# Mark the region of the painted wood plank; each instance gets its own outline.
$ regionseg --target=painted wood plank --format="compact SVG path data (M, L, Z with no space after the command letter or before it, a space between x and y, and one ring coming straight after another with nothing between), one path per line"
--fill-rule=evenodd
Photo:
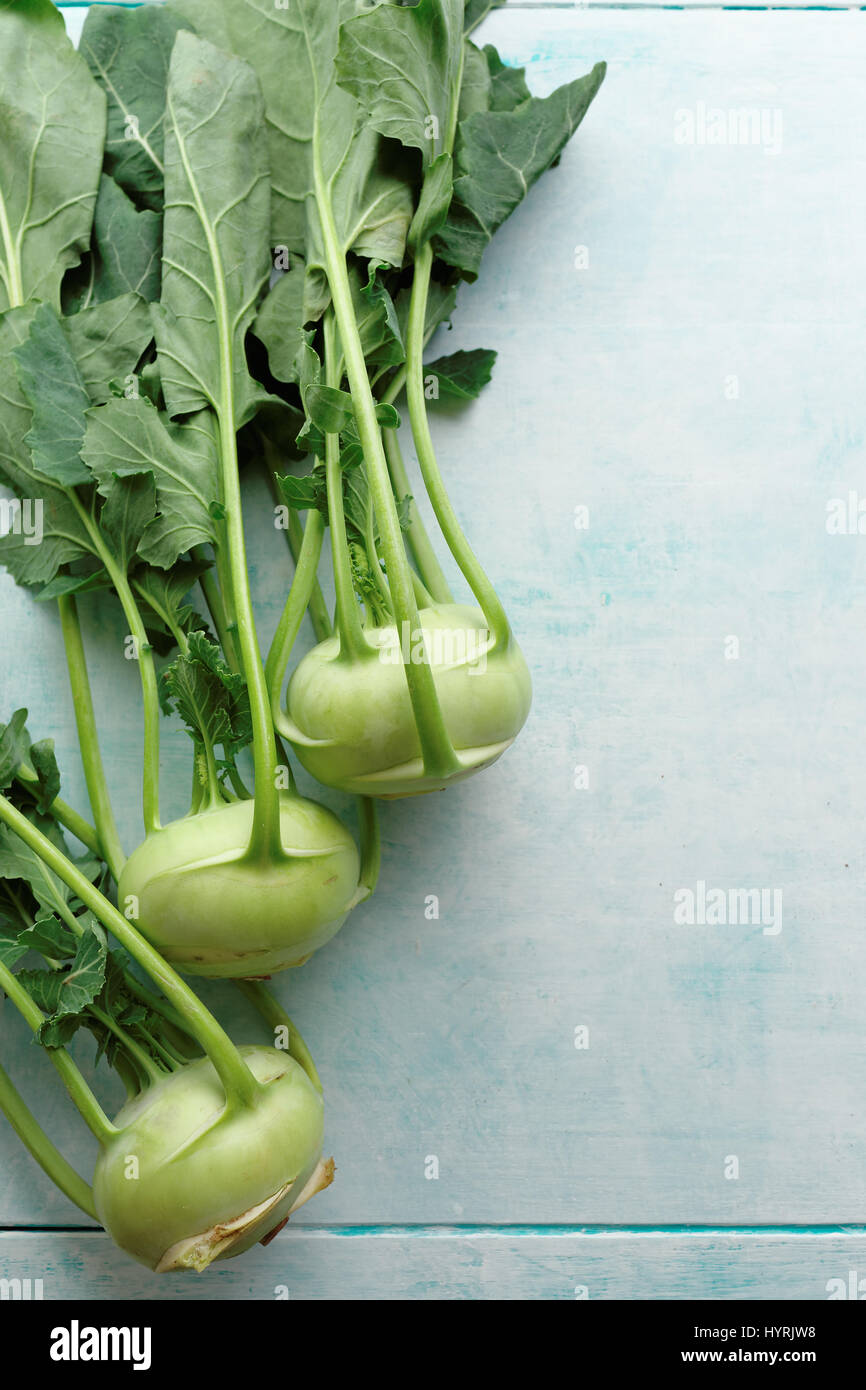
M321 1300L680 1300L821 1300L851 1296L866 1289L866 1235L840 1232L814 1235L701 1233L685 1234L558 1233L435 1229L351 1232L322 1229L285 1231L268 1247L213 1267L202 1275L158 1276L124 1258L103 1235L23 1233L0 1233L0 1279L27 1281L48 1301L92 1299L215 1301L227 1300L294 1301Z
M826 534L825 503L859 482L865 289L858 269L866 216L859 128L866 15L513 11L490 20L489 35L542 92L606 55L610 78L576 143L492 247L479 284L465 291L448 347L489 342L501 350L494 385L468 415L436 425L456 503L507 601L536 677L536 713L509 758L457 793L386 808L383 888L333 945L280 989L312 1046L326 1081L338 1183L307 1210L306 1221L428 1223L854 1222L864 1218L862 860L859 831L866 809L857 758L863 687L863 559L858 537ZM74 736L55 621L1 581L4 645L0 706L29 703L33 731L55 733L64 767L74 763ZM121 659L121 627L95 602L87 626L97 694L129 844L137 833L138 730L133 673ZM676 925L672 894L702 881L721 887L782 889L783 929ZM782 147L678 145L677 113L699 105L783 111ZM0 1209L10 1223L69 1222L70 1213L3 1132ZM249 515L264 637L273 631L288 572L262 496ZM6 1011L16 1076L48 1072ZM181 737L166 739L165 772L179 807L188 779ZM40 1102L63 1139L62 1096L48 1089ZM575 506L590 506L590 530L575 531ZM589 791L574 789L576 766L589 768ZM424 917L427 895L439 896L439 920ZM739 660L725 660L725 639L739 637ZM575 269L575 247L589 247L589 268ZM585 1025L591 1046L577 1051L574 1030Z

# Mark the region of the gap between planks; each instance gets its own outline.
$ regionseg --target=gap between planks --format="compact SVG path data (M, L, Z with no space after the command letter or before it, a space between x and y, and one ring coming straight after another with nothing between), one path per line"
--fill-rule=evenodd
M720 1226L716 1225L618 1225L595 1226L493 1224L485 1225L410 1224L406 1225L329 1225L298 1224L287 1233L289 1237L356 1239L360 1238L487 1239L550 1238L571 1239L576 1237L598 1239L612 1238L663 1239L726 1237L763 1239L769 1237L808 1239L831 1237L861 1239L866 1235L866 1225L849 1224ZM6 1236L38 1236L107 1238L102 1228L78 1226L0 1226L0 1241Z

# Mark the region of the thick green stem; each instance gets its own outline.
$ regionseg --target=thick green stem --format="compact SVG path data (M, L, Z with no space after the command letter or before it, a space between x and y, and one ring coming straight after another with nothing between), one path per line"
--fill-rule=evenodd
M47 1055L61 1077L71 1098L93 1134L103 1144L108 1142L119 1132L107 1117L79 1069L66 1050L62 1048L45 1048ZM34 1033L38 1033L46 1017L14 974L0 961L0 990L5 993Z
M249 696L253 730L253 757L255 773L253 826L249 849L251 855L269 859L282 854L278 795L275 780L276 748L267 687L256 631L248 575L239 479L230 368L228 363L225 395L219 415L220 450L223 495L226 508L231 588L237 621L238 650Z
M106 544L92 515L88 512L74 493L69 494L90 536L95 551L107 571L120 601L134 646L134 655L138 665L143 697L144 739L142 786L143 790L143 817L146 834L150 835L160 827L159 804L159 768L160 710L155 662L144 624L126 574Z
M506 648L511 637L508 620L498 596L466 539L446 491L437 462L427 416L423 374L423 356L426 310L433 256L432 246L428 243L416 254L410 303L407 339L407 394L411 426L419 463L426 490L444 538L479 604L498 648Z
M151 978L183 1020L184 1026L210 1058L225 1088L227 1103L251 1104L258 1091L258 1084L229 1037L197 996L137 930L81 872L4 797L0 794L0 821L11 828L97 917Z
M49 1139L24 1102L5 1070L0 1065L0 1108L30 1154L59 1189L89 1217L98 1221L91 1190Z
M254 1006L266 1022L275 1031L286 1030L289 1053L305 1071L321 1095L323 1088L311 1055L301 1035L286 1012L261 982L249 980L239 980L235 982L240 991Z
M282 711L282 687L291 651L309 602L321 552L324 530L324 518L318 510L309 514L292 584L269 653L265 669L272 717L277 728L289 737Z
M212 569L208 568L199 576L199 584L227 663L236 674L239 669L233 631L230 627L229 619L218 580ZM193 556L198 559L206 558L204 546L198 546L193 549Z
M59 597L58 603L79 745L89 799L99 838L99 849L116 881L125 863L125 855L121 844L110 798L99 744L95 714L76 602L73 595ZM69 826L79 838L81 833Z
M316 639L320 642L331 636L333 631L327 605L317 577L313 584L308 610ZM275 503L281 506L285 505L276 480L279 463L274 446L269 442L266 436L259 434L262 445L262 464L268 485ZM288 508L288 526L284 533L295 565L299 563L305 532L305 527L294 509Z
M340 655L349 660L364 660L375 656L363 634L359 610L354 591L345 519L339 435L327 433L325 437L325 458L327 494L336 600L336 625L340 638ZM329 309L325 314L323 328L325 372L326 385L339 388L341 374L336 345L335 323L333 314Z
M367 896L372 895L377 885L381 862L381 839L377 804L373 798L360 796L358 802L361 849L361 862L359 878L360 886L367 889Z
M331 636L333 631L327 606L317 577L313 584L308 607L309 615L317 641L321 642ZM288 538L290 549L296 565L299 561L306 529L296 512L292 510L289 515Z
M368 481L379 526L396 622L402 638L407 631L413 644L420 627L411 576L376 413L376 404L367 373L364 351L355 317L345 255L339 243L330 197L330 191L322 173L318 128L314 135L314 181L329 283L368 476ZM459 763L448 735L428 659L418 663L409 660L404 667L425 769L429 777L446 778L459 769Z
M421 517L412 492L396 430L385 429L382 434L395 498L410 497L408 525L406 532L407 540L419 574L434 601L444 603L453 603L453 596Z

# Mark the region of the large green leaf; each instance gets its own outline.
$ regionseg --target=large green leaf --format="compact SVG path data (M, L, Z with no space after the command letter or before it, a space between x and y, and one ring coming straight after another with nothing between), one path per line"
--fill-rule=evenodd
M210 404L220 418L222 427L233 432L254 414L264 395L249 375L243 342L270 274L268 233L270 194L263 100L252 68L184 30L177 35L170 66L165 147L166 169L166 203L161 304L154 309L163 390L170 414L181 417Z
M605 64L599 63L587 75L554 91L548 98L531 98L512 110L477 111L460 124L458 133L454 198L446 225L435 239L437 255L472 279L477 275L484 250L494 234L523 199L531 186L558 158L585 115L604 78Z
M90 553L91 545L86 529L68 494L61 486L50 483L35 470L26 438L32 423L31 409L22 389L13 352L27 340L37 306L32 304L0 314L0 477L19 498L40 507L42 537L37 544L21 525L0 538L0 562L20 584L28 585L43 584L53 579L60 565Z
M88 244L101 166L105 127L105 98L66 35L62 18L50 0L0 0L0 275L0 310L38 297L59 306L61 281L67 269L78 263Z
M30 451L33 469L46 478L66 488L89 484L90 476L80 457L90 398L68 340L57 315L49 304L40 304L33 317L27 339L14 350L21 387L32 411L32 424L25 441Z
M255 67L265 95L273 188L271 241L306 256L315 287L308 296L308 309L314 316L328 301L322 282L323 258L320 227L314 203L314 142L342 248L396 266L401 263L412 209L411 187L391 167L390 154L356 101L334 83L340 24L357 14L356 0L286 0L275 6L274 0L172 0L172 7L223 47L246 59Z
M447 148L453 122L452 104L457 100L463 44L464 0L420 0L413 8L383 4L342 24L335 71L339 85L357 99L378 132L420 150L426 168Z
M219 498L215 445L210 415L207 411L181 428L165 418L147 398L115 398L89 412L82 456L104 496L109 494L115 478L146 474L154 476L160 515L149 525L139 546L139 555L150 563L166 569L195 544L217 540L216 525L211 507Z
M93 5L87 13L80 42L80 51L107 97L106 168L120 186L145 207L158 210L162 207L164 179L164 118L169 64L175 37L184 22L175 14L161 6L130 7Z

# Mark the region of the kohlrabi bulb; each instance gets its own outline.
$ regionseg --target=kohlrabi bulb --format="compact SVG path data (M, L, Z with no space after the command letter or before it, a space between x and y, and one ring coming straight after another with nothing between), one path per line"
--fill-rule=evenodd
M477 608L442 603L420 611L419 617L445 725L460 766L445 779L426 775L403 664L405 648L410 660L422 659L419 635L400 635L395 625L364 630L365 639L376 650L363 661L342 659L338 637L326 639L305 656L293 674L287 692L287 714L294 746L300 762L319 782L342 790L379 797L400 797L439 789L489 766L510 746L526 720L531 701L531 680L525 660L513 638L504 650L490 645L485 618Z
M93 1194L98 1217L117 1246L156 1272L187 1269L204 1270L211 1262L240 1254L284 1223L293 1207L330 1181L333 1165L321 1164L324 1101L304 1069L286 1052L264 1046L246 1046L238 1049L261 1086L252 1104L226 1106L224 1089L208 1058L188 1064L129 1101L116 1117L118 1135L103 1147L94 1172Z
M253 800L238 801L173 822L148 837L129 858L119 880L118 899L121 910L173 966L186 973L212 977L247 978L265 976L302 963L339 930L351 908L366 894L359 892L360 855L353 838L336 816L316 802L287 794L280 796L280 831L285 857L269 861L247 857L254 809Z

